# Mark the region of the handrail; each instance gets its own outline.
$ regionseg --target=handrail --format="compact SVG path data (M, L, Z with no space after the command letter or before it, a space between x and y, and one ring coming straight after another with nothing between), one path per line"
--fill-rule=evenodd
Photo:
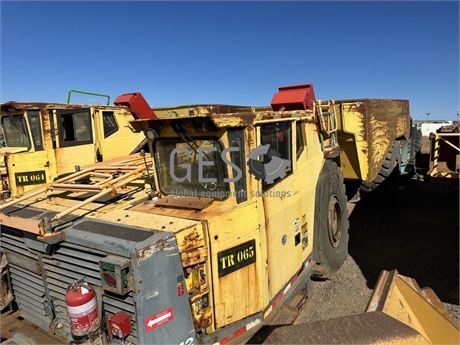
M107 102L106 105L109 105L110 103L110 95L103 94L91 92L84 91L78 90L73 90L73 89L68 91L67 100L67 104L70 104L71 94L73 93L77 93L89 95L103 97L107 98Z

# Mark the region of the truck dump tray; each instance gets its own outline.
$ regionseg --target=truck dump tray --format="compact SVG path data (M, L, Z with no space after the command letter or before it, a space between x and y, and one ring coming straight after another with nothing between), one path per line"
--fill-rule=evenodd
M354 100L335 100L333 105L335 114L337 114L337 134L339 146L343 149L341 156L342 166L345 178L366 181L373 181L378 174L383 163L395 140L404 140L409 138L410 132L409 101L393 99L356 99Z

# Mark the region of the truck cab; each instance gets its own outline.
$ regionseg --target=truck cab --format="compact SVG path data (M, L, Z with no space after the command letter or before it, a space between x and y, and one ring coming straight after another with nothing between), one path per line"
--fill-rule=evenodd
M239 321L258 314L256 323L262 321L262 314L268 315L294 283L298 276L310 271L313 248L313 233L315 221L315 199L317 182L324 163L324 155L317 134L313 114L310 110L278 113L271 111L256 113L210 114L206 117L174 120L136 121L132 126L142 130L153 139L151 146L156 169L156 187L159 197L154 206L138 205L131 210L161 216L189 219L202 222L206 231L204 235L206 246L186 253L192 257L201 257L196 266L191 264L192 272L204 270L209 278L205 288L198 283L198 290L201 296L209 296L209 312L203 311L203 317L197 315L196 319L201 321L199 325L208 331L222 329ZM339 248L343 251L347 244L347 219L344 194L341 194L341 205L336 208L339 220L337 234L344 231ZM344 192L339 184L339 194Z
M142 134L134 133L129 125L132 115L128 110L122 107L90 105L62 104L48 103L25 103L9 102L1 104L0 125L0 150L1 158L0 169L2 184L2 198L18 195L50 182L57 177L74 171L80 167L111 159L131 153L142 140Z

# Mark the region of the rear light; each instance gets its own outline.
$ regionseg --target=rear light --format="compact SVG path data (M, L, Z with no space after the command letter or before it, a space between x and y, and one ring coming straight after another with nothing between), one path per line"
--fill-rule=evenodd
M112 255L110 255L105 258L101 259L99 263L101 276L102 286L104 290L115 293L120 295L124 295L131 291L130 274L130 264L129 259Z
M103 281L109 286L111 287L115 287L115 289L117 285L117 281L114 275L114 273L110 272L104 272L102 276Z

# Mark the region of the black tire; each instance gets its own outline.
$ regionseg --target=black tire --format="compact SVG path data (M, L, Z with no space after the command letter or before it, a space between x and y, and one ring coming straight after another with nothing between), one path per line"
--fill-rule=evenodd
M313 270L313 276L317 278L326 279L330 279L338 270L343 264L348 254L348 242L349 238L348 231L349 227L346 192L342 172L335 162L327 159L320 175L316 189L315 210L313 259L315 263Z
M417 162L417 158L419 155L421 150L422 142L422 136L421 131L413 128L411 132L411 138L408 140L411 140L411 150L413 155L411 158L411 164L410 168L411 170L409 171L410 175L414 175L417 171L418 164Z
M363 181L361 185L360 190L365 193L369 193L373 191L378 187L391 175L395 168L399 165L400 159L400 145L399 141L394 141L389 151L386 156L378 174L373 181Z

